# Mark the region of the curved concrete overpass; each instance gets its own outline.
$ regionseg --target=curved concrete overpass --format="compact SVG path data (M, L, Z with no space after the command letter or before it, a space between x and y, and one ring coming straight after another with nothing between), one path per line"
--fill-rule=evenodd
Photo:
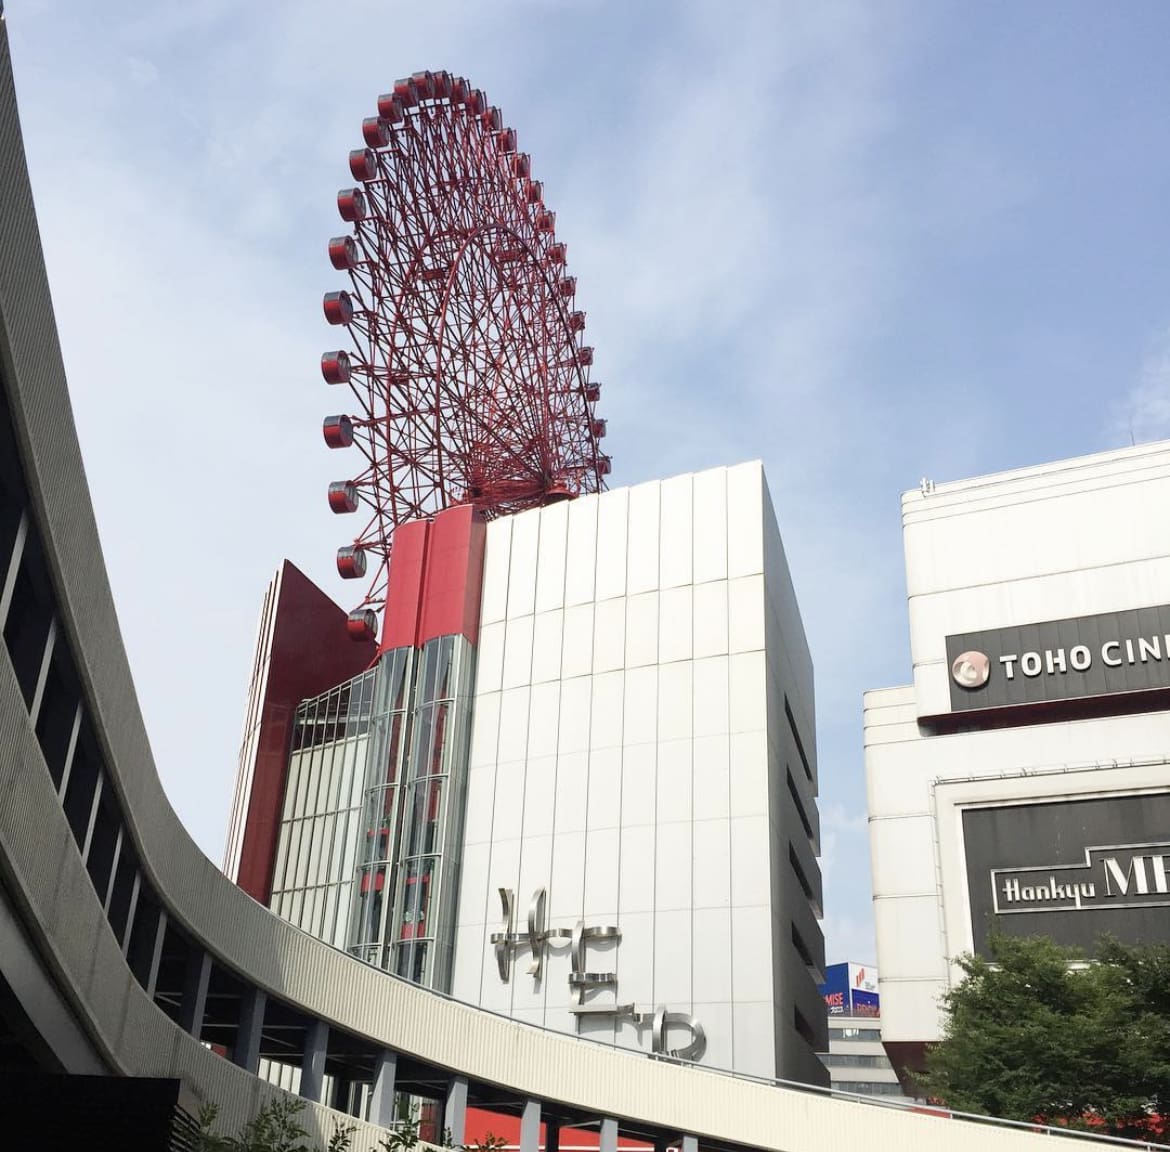
M227 880L198 850L166 800L155 769L117 621L71 413L17 120L6 33L0 24L0 365L2 371L0 601L0 853L0 969L45 1065L69 1071L180 1078L198 1094L219 1102L226 1123L239 1123L272 1088L252 1073L264 1051L287 1051L302 1064L302 1092L320 1097L323 1073L343 1068L369 1074L382 1115L393 1084L446 1100L448 1120L457 1127L463 1107L478 1103L520 1115L530 1143L538 1123L599 1124L604 1148L619 1133L706 1147L825 1152L844 1147L899 1150L916 1145L966 1150L1051 1148L1050 1135L918 1114L676 1066L518 1024L443 998L356 961L276 918ZM312 1102L309 1125L325 1132L351 1118Z

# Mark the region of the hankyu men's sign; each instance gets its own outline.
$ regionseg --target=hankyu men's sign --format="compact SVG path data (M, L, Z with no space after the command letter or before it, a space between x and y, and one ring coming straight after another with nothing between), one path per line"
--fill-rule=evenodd
M956 712L1170 688L1170 605L1117 612L948 636L946 641L952 712Z
M962 815L974 945L982 951L991 929L1015 935L1041 934L1090 949L1099 935L1108 933L1122 939L1170 942L1170 793L1100 796L1091 799L968 809Z
M1167 863L1170 858L1170 841L1152 844L1097 846L1085 848L1084 863L1072 866L1037 866L1013 869L995 869L991 871L994 909L997 914L1077 910L1088 911L1109 907L1132 908L1147 906L1170 906L1170 889L1167 882Z

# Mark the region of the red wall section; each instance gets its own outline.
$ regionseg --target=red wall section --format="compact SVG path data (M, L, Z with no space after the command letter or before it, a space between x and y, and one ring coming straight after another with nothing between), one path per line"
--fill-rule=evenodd
M442 511L431 521L412 521L395 528L380 652L407 646L422 647L430 638L461 633L473 644L477 642L486 533L485 520L470 506L459 506Z
M424 571L431 525L424 519L401 524L394 531L387 595L379 653L401 647L415 647L423 592Z
M285 559L280 574L280 591L270 624L270 659L260 716L256 760L254 766L238 874L236 883L258 901L267 904L269 898L296 705L303 699L317 695L367 669L377 654L374 642L354 642L346 632L346 613L292 564Z
M417 643L420 647L433 637L462 633L473 645L477 642L481 597L486 525L481 515L468 505L444 510L434 521L428 549L424 588Z
M472 644L477 643L486 533L485 521L471 506L461 506L441 511L432 521L416 520L395 528L381 642L354 643L345 631L346 614L287 560L283 564L279 597L271 621L271 656L260 714L259 731L237 883L258 901L267 903L270 893L295 710L299 701L319 694L367 669L380 652L400 647L420 647L435 637L462 633Z
M520 1117L476 1108L467 1108L464 1139L467 1146L485 1143L489 1136L504 1140L504 1150L518 1149L520 1137ZM592 1152L600 1147L599 1134L596 1129L577 1130L565 1127L559 1131L558 1146L561 1152ZM650 1152L653 1145L619 1135L618 1148L624 1152ZM546 1149L547 1129L545 1123L540 1125L539 1148Z

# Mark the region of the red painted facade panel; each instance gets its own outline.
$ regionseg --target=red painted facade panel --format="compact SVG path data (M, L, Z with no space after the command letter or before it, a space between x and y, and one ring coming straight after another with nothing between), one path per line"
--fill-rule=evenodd
M379 652L401 647L415 647L423 591L424 571L431 527L429 521L417 520L400 525L395 529L387 595Z
M486 526L482 517L470 505L444 510L434 521L428 547L422 603L417 638L420 647L430 639L451 634L463 634L471 644L477 643L481 595Z
M400 647L420 647L435 637L461 633L473 644L477 642L486 532L484 518L468 505L442 511L433 521L417 520L396 528L380 644L352 640L346 630L346 613L286 560L282 569L278 599L270 623L270 657L260 716L237 883L259 902L269 902L295 712L300 701L322 693L367 669L381 652Z
M300 700L318 695L365 670L377 654L374 642L354 642L346 632L346 613L286 559L282 565L278 598L270 622L270 655L259 718L259 733L236 883L258 901L265 904L269 901L295 712Z
M484 518L470 506L459 506L444 510L431 521L413 521L399 526L395 531L383 628L379 652L401 647L421 647L429 640L443 635L462 634L472 643L477 643L486 530Z

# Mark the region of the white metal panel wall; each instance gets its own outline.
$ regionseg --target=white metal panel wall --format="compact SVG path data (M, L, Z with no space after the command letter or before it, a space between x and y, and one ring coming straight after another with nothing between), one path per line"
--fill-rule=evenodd
M955 975L945 959L971 947L972 938L962 855L961 828L952 781L978 777L963 794L990 803L1015 794L1027 778L1031 797L1053 797L1122 790L1146 769L1123 767L1130 761L1164 761L1170 736L1170 715L1164 712L935 736L921 734L916 717L950 712L946 635L1165 603L1170 573L1170 444L1161 442L908 493L902 498L914 688L867 693L865 731L876 927L885 1039L930 1041L939 1035L938 997ZM1063 771L1088 764L1101 770ZM1166 779L1164 763L1154 774Z
M515 891L519 932L534 890L547 888L550 927L618 924L621 944L589 944L589 970L617 971L617 994L592 994L648 1010L660 1005L698 1015L708 1035L706 1063L768 1075L776 1072L775 1047L764 595L764 483L758 463L620 489L488 525L480 669L476 690L466 847L453 990L456 997L550 1027L571 1031L568 943L551 946L542 982L527 975L527 951L506 985L499 978L489 937L501 928L500 887ZM648 1050L649 1029L603 1019L581 1022L581 1033Z
M1017 795L1021 780L1029 780L1029 796L1054 798L1147 787L1170 778L1165 761L1170 738L1170 715L1164 712L939 736L923 736L896 693L872 693L867 695L866 754L875 919L882 999L883 1037L889 1041L937 1039L940 1026L937 998L952 975L946 959L970 948L972 939L964 876L960 816L953 799L958 782L966 780L964 798L993 803ZM1126 767L1130 762L1155 763L1154 767ZM882 723L889 711L902 723Z
M949 711L948 671L945 659L945 635L1166 603L1170 575L1170 442L1161 442L938 487L927 495L915 490L902 498L912 660L920 716Z

